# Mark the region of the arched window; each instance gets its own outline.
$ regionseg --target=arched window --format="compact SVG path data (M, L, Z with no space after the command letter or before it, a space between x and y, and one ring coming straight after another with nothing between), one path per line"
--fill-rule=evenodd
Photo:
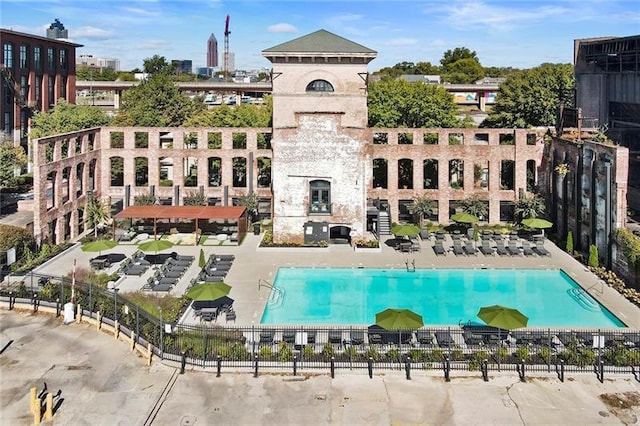
M325 180L314 180L309 183L310 189L310 193L309 214L331 214L331 199L330 195L331 189L331 183Z
M332 84L325 80L314 80L307 85L306 90L308 92L334 92L334 88L333 88Z

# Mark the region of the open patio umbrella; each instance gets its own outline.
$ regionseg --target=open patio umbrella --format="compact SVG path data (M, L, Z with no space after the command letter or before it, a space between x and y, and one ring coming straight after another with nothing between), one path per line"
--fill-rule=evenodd
M420 229L418 226L411 224L405 224L401 225L398 225L392 228L391 233L397 237L400 236L404 237L417 235L420 233Z
M119 244L116 241L112 240L99 239L99 240L92 241L85 244L81 247L83 251L88 252L97 252L101 255L101 251L108 250L113 248Z
M478 217L472 214L466 213L458 213L451 216L451 220L452 220L458 223L471 224L475 223L479 221Z
M232 287L222 282L218 282L212 283L206 282L190 289L185 295L195 301L213 301L221 298L228 295Z
M414 330L423 326L424 324L422 316L408 309L399 309L389 308L376 314L376 325L377 325L387 330Z
M488 325L499 329L510 330L518 328L526 327L528 322L528 317L527 317L516 309L506 307L499 305L494 305L492 306L482 307L478 312L477 316Z
M146 252L150 252L152 251L157 253L159 251L165 250L169 248L173 247L173 243L167 240L152 240L139 244L138 247L139 249Z
M526 226L533 229L541 229L542 231L542 235L544 235L544 229L551 228L553 225L553 223L541 218L531 218L527 219L523 219L521 223Z

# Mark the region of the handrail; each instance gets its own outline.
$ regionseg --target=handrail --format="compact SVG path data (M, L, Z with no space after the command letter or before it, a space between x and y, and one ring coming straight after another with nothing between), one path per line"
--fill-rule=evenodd
M272 283L262 278L259 278L258 281L258 291L263 286L271 289L276 287L272 284Z

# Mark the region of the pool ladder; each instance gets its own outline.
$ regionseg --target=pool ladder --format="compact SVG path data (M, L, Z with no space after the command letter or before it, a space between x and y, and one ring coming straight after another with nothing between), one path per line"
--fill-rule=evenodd
M590 296L584 289L580 288L573 288L568 290L567 289L568 294L584 309L591 312L597 312L601 311L599 303Z
M269 297L267 301L267 306L271 309L278 308L282 303L284 299L284 289L281 288L274 285L265 279L259 278L258 283L258 291L263 287L271 289Z

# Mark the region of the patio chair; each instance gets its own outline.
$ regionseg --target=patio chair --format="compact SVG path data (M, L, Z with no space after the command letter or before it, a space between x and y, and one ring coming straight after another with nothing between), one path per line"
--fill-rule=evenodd
M535 246L533 247L533 251L540 256L550 256L551 254L544 246L544 240L536 240L535 242Z
M236 315L235 311L227 311L225 315L226 322L233 320L235 324L236 319Z
M353 345L362 345L364 342L364 331L360 330L351 330L350 333L350 343Z
M434 333L438 344L441 347L449 347L454 345L455 343L451 334L448 330L439 330Z
M452 250L453 248L453 253L457 256L461 255L465 255L465 251L462 246L462 243L460 239L454 239L453 241L453 245Z
M284 330L282 334L282 336L283 342L292 344L295 343L295 339L296 331L294 330Z
M519 247L517 245L517 237L513 238L510 238L509 241L507 248L506 246L508 253L512 256L519 256L522 254Z
M329 344L330 343L335 344L335 343L340 344L342 343L342 331L333 329L329 330L328 337Z
M490 239L481 239L481 244L480 251L481 251L483 255L492 255L494 254L494 250L492 246L491 247Z
M275 331L272 329L264 329L260 331L259 336L259 344L273 344L275 335Z
M496 253L500 256L510 255L506 248L504 244L504 240L500 238L496 240Z
M474 333L472 330L468 329L464 329L463 332L463 337L466 344L469 345L475 346L476 345L480 345L484 343L483 335L481 334Z
M420 345L429 345L433 344L433 337L434 337L430 330L422 329L420 329L416 331L416 339Z
M465 254L469 255L473 255L476 256L478 252L478 250L474 245L473 241L472 240L468 240L465 242L464 249Z
M446 257L446 251L444 248L442 240L436 240L435 245L434 243L433 249L436 255L445 255Z
M426 230L421 230L419 234L421 240L428 240L430 239L430 235L428 231Z
M525 257L526 256L535 256L535 254L530 245L529 241L524 240L523 242L522 240L522 251Z

